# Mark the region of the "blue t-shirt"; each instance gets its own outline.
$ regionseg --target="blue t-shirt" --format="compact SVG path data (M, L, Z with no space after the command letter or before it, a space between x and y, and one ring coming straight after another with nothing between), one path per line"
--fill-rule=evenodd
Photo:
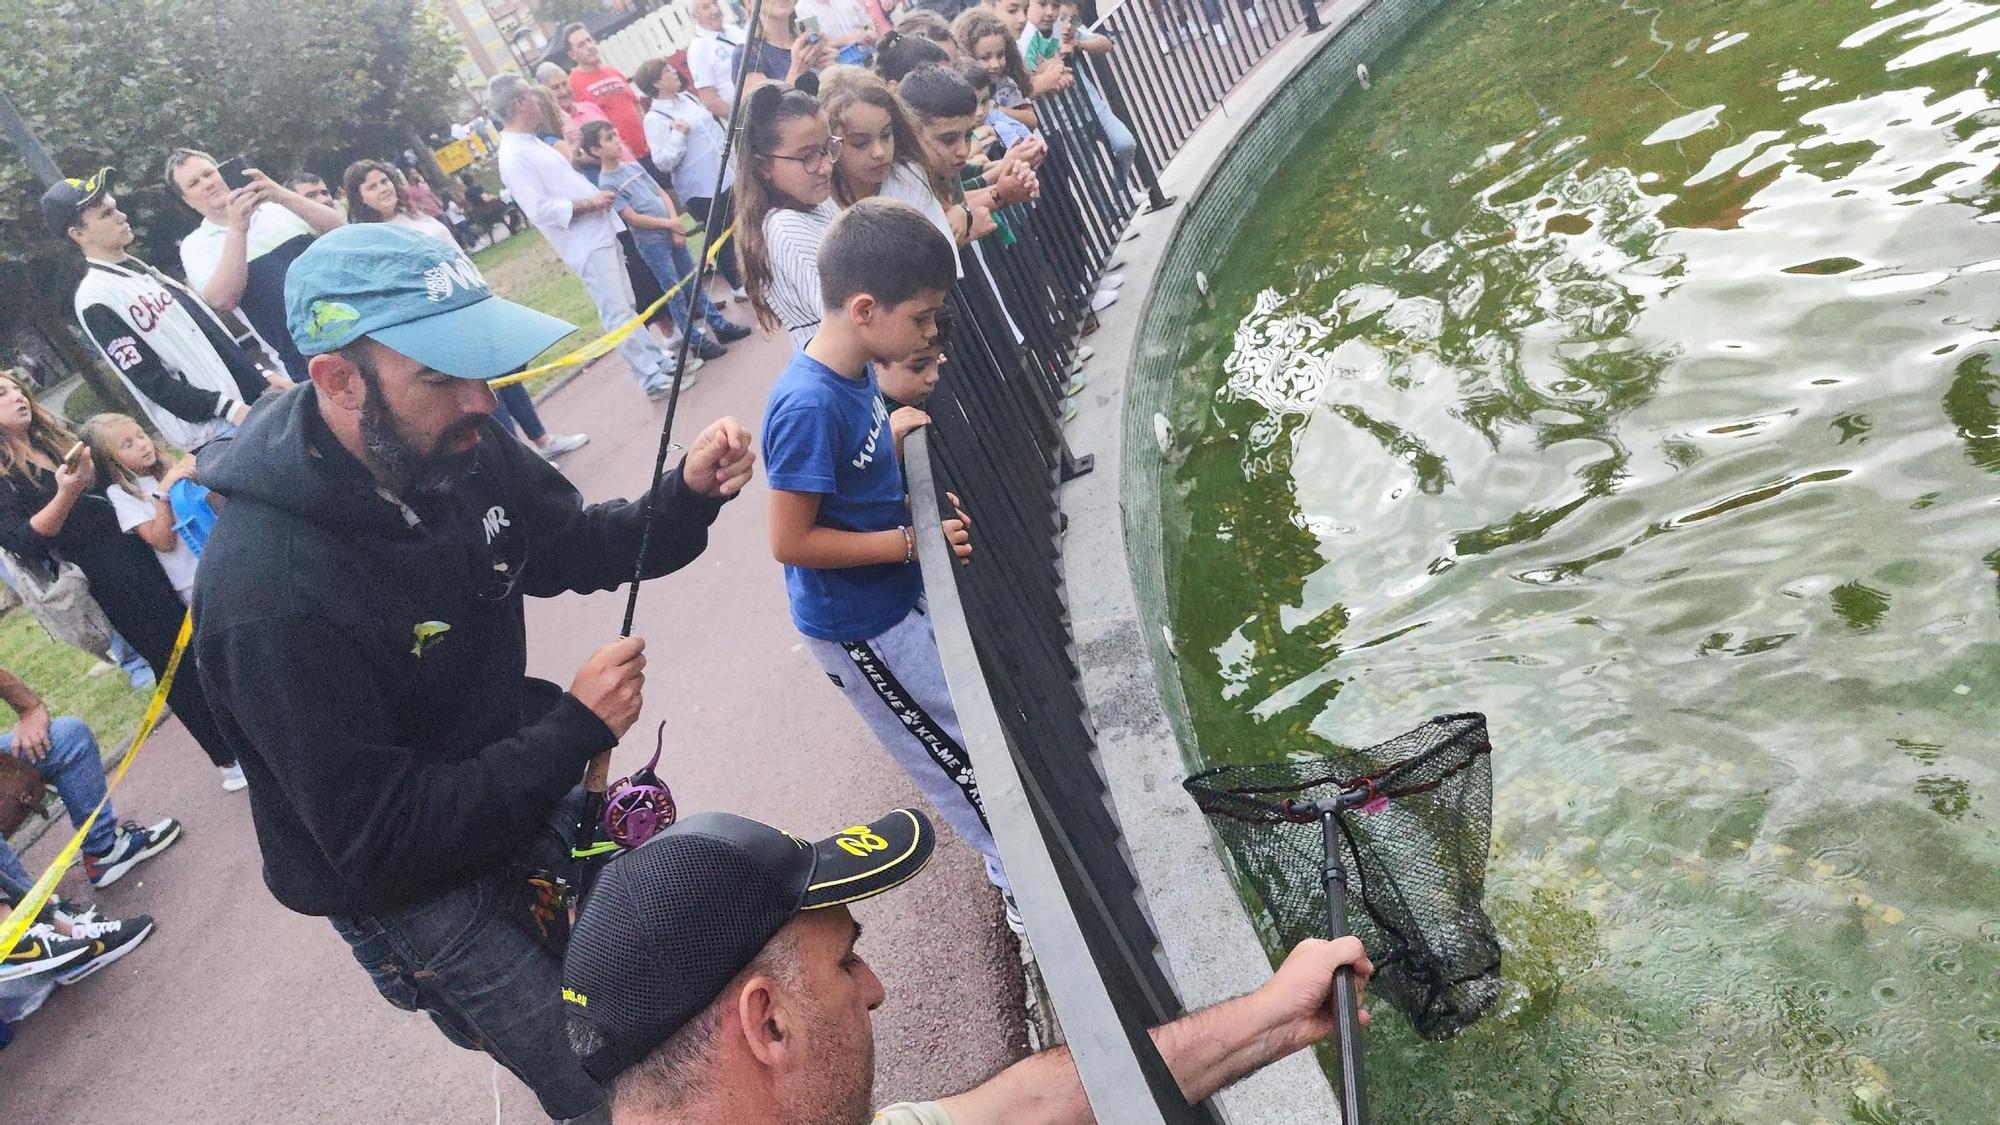
M597 182L598 188L614 192L613 210L620 212L629 208L643 215L663 219L670 218L654 178L635 162L627 162L612 172L600 172ZM630 232L636 242L642 245L657 242L671 244L671 235L665 231L641 229L632 225Z
M816 525L851 531L890 531L908 524L906 494L884 403L871 366L860 380L846 378L799 350L773 388L762 424L767 483L773 489L821 496ZM863 641L879 635L902 620L917 604L923 589L918 565L899 562L838 569L785 566L790 609L797 629L808 637L835 642Z

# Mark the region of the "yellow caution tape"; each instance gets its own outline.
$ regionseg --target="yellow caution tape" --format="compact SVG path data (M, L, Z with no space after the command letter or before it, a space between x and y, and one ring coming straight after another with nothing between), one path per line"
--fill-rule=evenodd
M699 270L684 277L632 320L609 331L586 344L558 358L507 376L487 381L490 387L498 388L516 384L557 370L590 362L611 352L628 336L639 329L673 297L700 275ZM705 249L705 257L711 265L736 228L733 223Z
M0 951L11 952L19 942L55 889L62 876L75 861L85 839L140 750L156 727L165 709L167 697L191 637L192 617L185 615L166 667L159 679L133 739L120 762L107 779L105 796L86 818L31 889L25 899L16 905L0 925Z

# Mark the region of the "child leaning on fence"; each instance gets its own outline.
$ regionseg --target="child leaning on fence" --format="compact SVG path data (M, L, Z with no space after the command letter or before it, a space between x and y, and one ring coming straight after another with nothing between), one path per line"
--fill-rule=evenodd
M957 833L983 855L989 879L1006 894L1007 878L990 834L925 607L915 534L889 416L873 367L880 357L908 357L935 336L935 317L955 279L953 245L922 214L905 203L877 198L859 201L833 221L817 255L824 310L819 329L776 381L762 426L770 499L769 532L773 554L784 566L791 614L810 651L895 760ZM969 522L960 511L944 522L945 535L960 559L970 558Z

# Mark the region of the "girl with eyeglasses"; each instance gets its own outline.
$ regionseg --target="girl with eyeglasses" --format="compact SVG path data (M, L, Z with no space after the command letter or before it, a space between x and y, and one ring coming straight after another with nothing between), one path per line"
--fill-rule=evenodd
M760 323L767 329L784 328L800 348L812 339L824 313L816 253L823 237L839 210L833 198L833 178L842 151L813 95L783 84L765 83L750 91L736 157L737 250L744 284Z

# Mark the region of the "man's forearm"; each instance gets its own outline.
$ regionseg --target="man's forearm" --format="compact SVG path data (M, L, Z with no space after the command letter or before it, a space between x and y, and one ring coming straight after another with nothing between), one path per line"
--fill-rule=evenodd
M289 189L280 188L271 197L306 222L315 235L324 234L343 225L344 221L337 210L315 202Z
M24 716L32 711L43 707L43 702L35 692L22 680L10 671L0 669L0 700L4 700L19 716Z
M1271 1020L1264 1018L1254 994L1221 1003L1151 1031L1152 1039L1189 1104L1197 1103L1246 1075L1302 1047L1283 1040ZM941 1100L956 1125L1086 1125L1097 1120L1087 1099L1068 1048L1056 1048L1030 1056L971 1091Z
M202 298L218 313L233 312L239 304L248 280L247 261L247 231L231 228L227 232L221 254L213 273L202 289Z

